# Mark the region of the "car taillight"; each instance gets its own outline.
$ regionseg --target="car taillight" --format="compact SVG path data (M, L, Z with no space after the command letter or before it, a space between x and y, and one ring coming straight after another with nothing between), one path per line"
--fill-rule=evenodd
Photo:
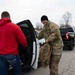
M67 31L66 36L66 40L70 39L69 38L69 35Z

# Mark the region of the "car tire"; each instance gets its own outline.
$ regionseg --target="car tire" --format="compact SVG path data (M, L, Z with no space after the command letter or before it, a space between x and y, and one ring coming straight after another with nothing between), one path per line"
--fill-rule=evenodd
M23 65L22 67L21 65L21 71L24 72L29 72L31 69L31 67L27 67Z
M42 67L41 66L41 61L39 61L38 64L38 68Z
M74 41L72 39L69 46L69 50L73 50L74 46Z

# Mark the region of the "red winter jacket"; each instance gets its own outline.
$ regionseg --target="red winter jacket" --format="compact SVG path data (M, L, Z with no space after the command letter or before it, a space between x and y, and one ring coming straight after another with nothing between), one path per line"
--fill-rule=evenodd
M8 54L12 54L17 55L18 53L18 41L22 46L26 47L27 45L26 37L25 36L19 26L15 24L13 24L9 18L3 18L1 19L0 20L0 54L4 54L4 55Z

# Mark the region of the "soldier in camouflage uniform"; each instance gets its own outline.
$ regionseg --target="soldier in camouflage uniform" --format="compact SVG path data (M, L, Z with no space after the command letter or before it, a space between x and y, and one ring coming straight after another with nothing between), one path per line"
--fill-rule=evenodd
M52 48L52 53L51 54L49 66L50 70L50 75L58 75L58 67L60 59L62 54L63 46L63 42L61 37L60 32L58 25L57 25L54 23L49 21L47 16L43 15L41 18L41 22L45 25L44 26L42 30L39 34L38 38L40 39L45 38L46 42L48 42Z

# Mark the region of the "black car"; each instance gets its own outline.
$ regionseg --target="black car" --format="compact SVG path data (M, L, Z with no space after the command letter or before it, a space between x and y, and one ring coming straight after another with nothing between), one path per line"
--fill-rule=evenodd
M65 28L60 28L61 35L64 45L64 50L66 47L70 50L73 50L74 46L74 32L72 28L73 27L69 27Z

